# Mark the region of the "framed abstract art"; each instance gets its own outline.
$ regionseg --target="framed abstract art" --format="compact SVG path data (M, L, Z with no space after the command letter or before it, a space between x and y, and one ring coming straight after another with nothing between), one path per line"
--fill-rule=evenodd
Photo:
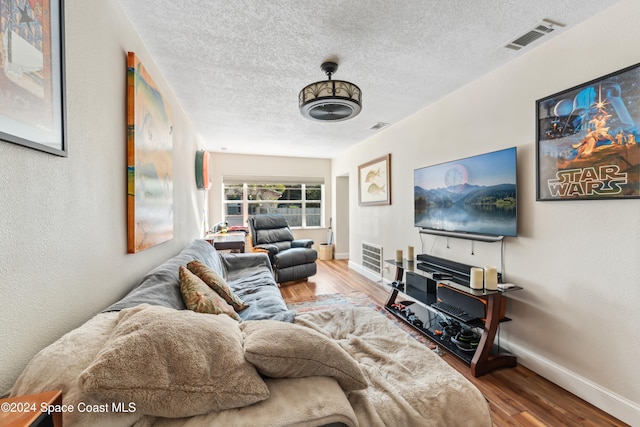
M128 253L135 253L169 240L173 238L173 161L172 155L173 143L171 109L150 76L135 54L129 51L127 62L127 166L128 180L127 209Z
M0 90L2 101L0 105L0 139L12 143L60 156L67 156L67 147L65 139L64 51L64 2L60 0L5 0L0 3L0 38L2 42L0 53Z

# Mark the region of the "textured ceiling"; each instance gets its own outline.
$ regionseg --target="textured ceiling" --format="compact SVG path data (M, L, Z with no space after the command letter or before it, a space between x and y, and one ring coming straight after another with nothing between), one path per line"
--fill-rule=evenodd
M369 129L378 122L394 124L461 87L523 54L619 1L615 0L447 0L384 0L281 0L277 1L165 0L119 0L201 138L206 150L225 152L330 158L376 133ZM327 59L336 59L340 66L334 78L353 82L362 89L363 111L354 119L333 123L319 123L303 118L298 109L298 93L306 84L326 79L319 66ZM518 51L503 48L506 44L532 29L545 18L567 25Z

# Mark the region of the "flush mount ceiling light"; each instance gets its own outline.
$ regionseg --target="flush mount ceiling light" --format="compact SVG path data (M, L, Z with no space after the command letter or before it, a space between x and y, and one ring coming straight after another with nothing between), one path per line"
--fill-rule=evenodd
M324 62L321 67L322 71L328 76L328 80L316 82L308 85L299 92L299 107L302 115L308 119L322 121L343 121L357 116L361 110L361 92L359 87L349 82L337 80L332 80L331 77L337 70L338 64L334 62Z

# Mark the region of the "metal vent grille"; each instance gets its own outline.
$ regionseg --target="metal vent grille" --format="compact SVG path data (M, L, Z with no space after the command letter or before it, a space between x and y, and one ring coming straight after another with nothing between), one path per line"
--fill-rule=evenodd
M376 131L388 126L389 126L389 123L379 122L376 123L376 124L371 127L370 126L370 130L372 130Z
M549 33L555 30L550 26L548 26L541 24L542 25L538 25L535 29L537 31L545 33Z
M383 268L383 253L382 246L369 243L362 242L362 265L367 269L377 274L382 274Z
M554 31L554 26L564 27L564 25L557 22L546 19L541 23L539 24L531 30L512 41L504 47L514 50L519 50L535 41L544 36Z
M524 47L536 40L547 34L548 33L540 32L532 30L510 43L513 45L516 45Z

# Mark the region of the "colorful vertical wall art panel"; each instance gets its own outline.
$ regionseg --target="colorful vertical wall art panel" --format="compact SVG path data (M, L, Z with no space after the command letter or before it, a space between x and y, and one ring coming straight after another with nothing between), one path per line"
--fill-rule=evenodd
M127 104L128 186L127 206L128 220L128 252L133 253L141 251L173 238L173 195L172 150L173 146L171 113L170 108L151 78L134 53L129 51L127 65Z

